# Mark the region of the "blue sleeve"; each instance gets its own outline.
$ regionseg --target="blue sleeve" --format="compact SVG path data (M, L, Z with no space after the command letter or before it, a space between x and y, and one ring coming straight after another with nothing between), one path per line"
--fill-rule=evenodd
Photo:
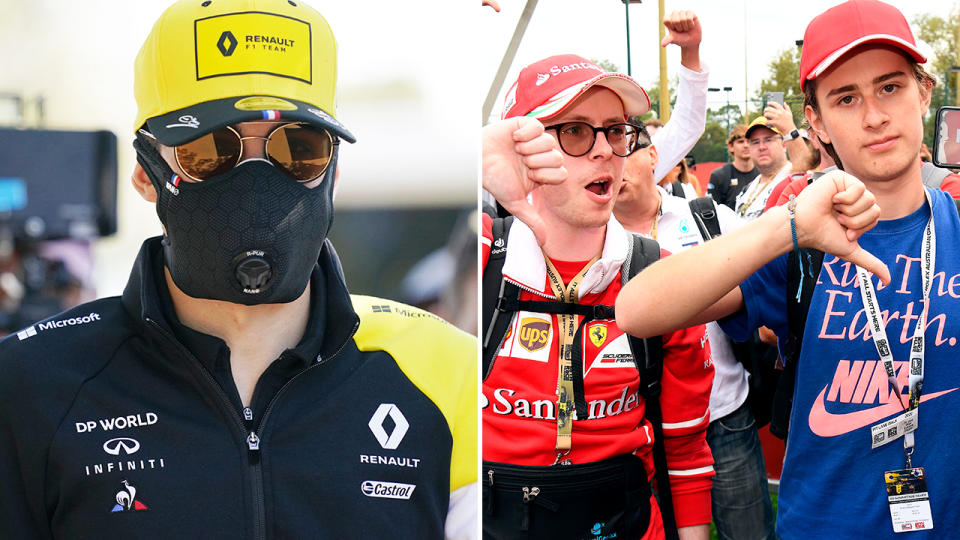
M728 317L718 321L723 331L735 341L744 341L749 338L753 331L760 326L765 326L773 330L781 339L786 336L787 328L786 295L787 265L788 253L769 262L741 283L740 287L744 302L744 309Z

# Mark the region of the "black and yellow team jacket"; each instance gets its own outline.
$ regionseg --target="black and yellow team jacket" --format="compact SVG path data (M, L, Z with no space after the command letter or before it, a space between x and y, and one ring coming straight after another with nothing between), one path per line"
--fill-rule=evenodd
M477 340L432 315L396 302L348 294L332 246L326 245L312 279L311 313L306 335L296 348L285 351L259 378L251 407L243 408L229 373L229 352L219 340L190 331L175 321L161 273L159 238L145 242L123 295L85 304L11 335L0 343L0 537L4 539L175 539L472 538L477 527Z

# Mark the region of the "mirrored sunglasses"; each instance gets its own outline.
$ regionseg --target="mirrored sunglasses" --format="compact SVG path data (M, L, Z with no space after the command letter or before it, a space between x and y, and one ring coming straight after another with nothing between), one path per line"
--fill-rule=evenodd
M209 133L189 142L173 147L176 161L184 174L193 180L199 182L229 171L241 162L244 141L252 139L264 140L266 157L270 163L292 178L300 182L308 182L321 176L326 170L331 160L334 148L339 142L326 130L309 124L289 123L275 127L266 137L254 136L242 136L232 127L228 126Z

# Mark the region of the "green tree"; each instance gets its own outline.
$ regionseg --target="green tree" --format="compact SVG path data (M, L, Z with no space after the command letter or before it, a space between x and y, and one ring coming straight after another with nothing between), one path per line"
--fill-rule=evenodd
M941 82L932 91L930 108L924 122L924 141L929 148L933 148L934 123L937 110L946 103L949 93L949 104L959 103L956 86L956 77L960 76L959 72L949 73L950 67L960 65L957 56L957 34L960 23L956 6L946 18L938 15L922 14L915 17L912 22L917 31L917 37L929 45L933 52L933 56L924 67Z
M730 128L736 125L743 122L743 115L741 109L738 104L725 104L716 109L707 109L706 124L715 123L720 125L727 131L728 122Z
M726 153L726 147L727 131L724 125L716 122L706 122L704 133L691 151L697 163L710 162L723 162L727 160Z
M730 128L743 121L743 115L740 106L732 103L728 105L726 103L715 109L707 109L704 133L691 151L697 163L708 162L721 162L728 161L727 148L728 124Z

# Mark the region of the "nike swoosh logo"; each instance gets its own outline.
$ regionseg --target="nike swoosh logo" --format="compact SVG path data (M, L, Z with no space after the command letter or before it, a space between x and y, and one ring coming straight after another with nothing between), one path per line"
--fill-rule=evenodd
M903 409L899 401L893 401L867 409L848 413L836 414L828 412L825 407L825 396L828 386L825 386L815 401L810 411L808 419L810 429L815 434L821 437L832 437L845 434L865 426L871 425L889 416L902 412ZM921 403L952 392L958 388L927 394L921 396ZM902 395L905 404L909 396Z

